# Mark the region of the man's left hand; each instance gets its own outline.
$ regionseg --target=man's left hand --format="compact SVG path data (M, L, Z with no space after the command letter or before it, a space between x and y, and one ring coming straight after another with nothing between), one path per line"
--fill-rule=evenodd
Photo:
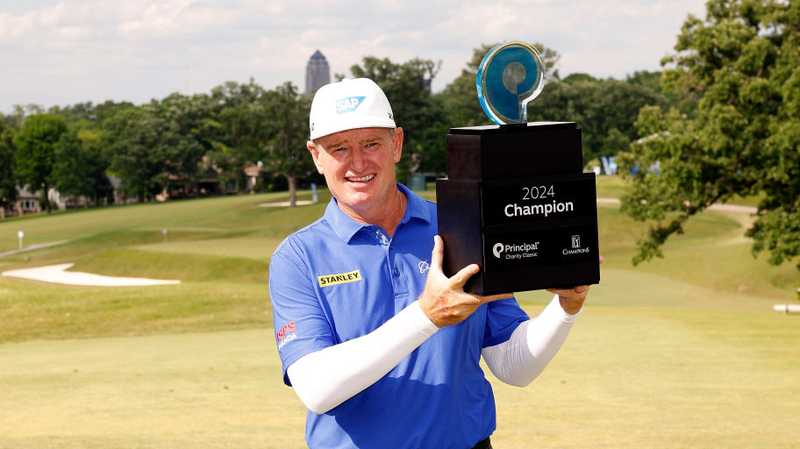
M588 293L590 286L585 285L583 286L578 286L571 289L548 289L548 291L558 295L561 306L565 312L573 315L579 312L582 307Z

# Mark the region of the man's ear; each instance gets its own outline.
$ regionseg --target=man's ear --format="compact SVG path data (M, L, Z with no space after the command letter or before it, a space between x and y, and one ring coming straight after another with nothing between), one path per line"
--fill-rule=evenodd
M319 150L316 145L313 141L309 140L307 143L307 148L311 156L319 174L323 174L324 175L322 167L319 162Z
M394 131L394 162L397 163L399 162L402 156L403 145L404 141L404 133L402 127L396 127Z

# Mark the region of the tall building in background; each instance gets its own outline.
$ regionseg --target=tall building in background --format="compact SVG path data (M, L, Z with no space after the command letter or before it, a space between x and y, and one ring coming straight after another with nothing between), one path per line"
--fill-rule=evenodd
M305 90L305 95L312 95L323 85L330 83L330 69L326 57L318 50L313 53L308 62L306 67Z

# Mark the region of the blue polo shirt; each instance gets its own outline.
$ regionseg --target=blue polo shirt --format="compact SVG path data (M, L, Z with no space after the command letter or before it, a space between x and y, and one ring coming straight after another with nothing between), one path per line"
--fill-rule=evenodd
M285 383L291 385L285 371L291 364L306 354L370 333L418 298L426 281L437 224L435 204L421 198L402 185L397 185L408 199L405 213L392 239L378 226L357 223L342 212L333 198L322 218L286 238L274 252L270 264L269 285L277 342ZM479 365L482 348L505 342L518 324L529 318L513 298L483 305L465 321L439 330L377 382L325 414L307 413L306 440L310 448L332 449L337 448L440 448L467 449L490 435L495 430L495 406L492 390Z

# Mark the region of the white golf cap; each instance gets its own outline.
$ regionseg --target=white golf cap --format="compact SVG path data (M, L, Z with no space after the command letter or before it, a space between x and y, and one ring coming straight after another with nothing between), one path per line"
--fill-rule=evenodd
M312 140L338 132L352 129L373 127L388 128L396 128L391 107L385 94L375 82L366 78L344 80L322 86L316 93L312 102L309 118L310 139Z

